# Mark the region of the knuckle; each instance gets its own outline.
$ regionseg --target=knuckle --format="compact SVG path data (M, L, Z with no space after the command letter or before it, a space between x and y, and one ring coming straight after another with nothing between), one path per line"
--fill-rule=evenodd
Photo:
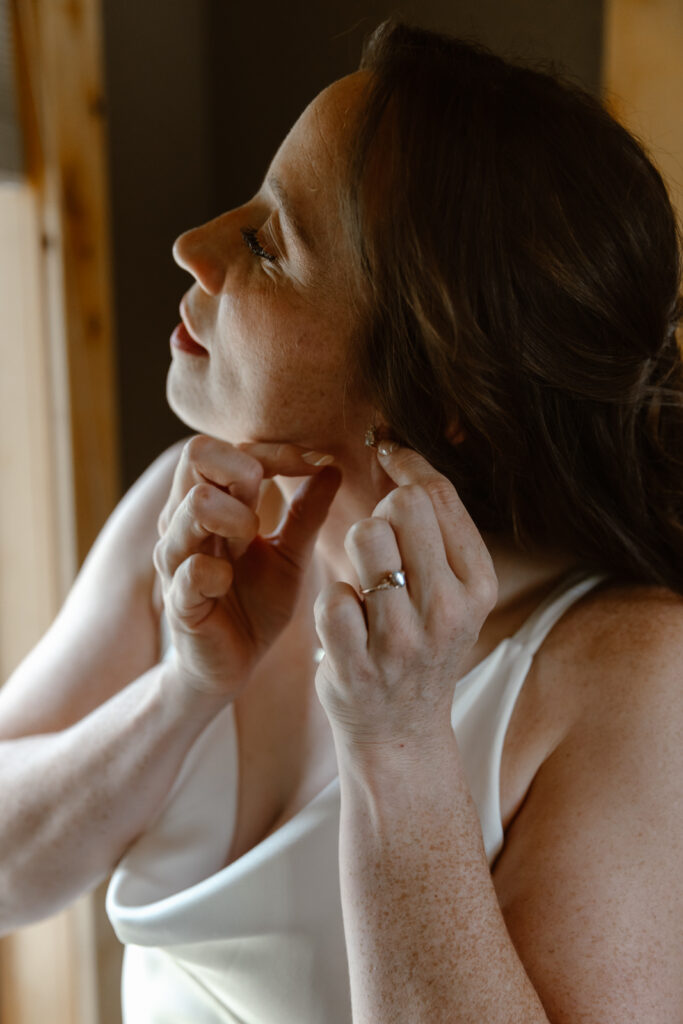
M436 579L432 586L430 596L429 617L438 633L449 635L459 626L463 617L463 611L461 603L451 581L444 579Z
M332 584L320 592L315 601L314 606L314 613L316 621L324 623L334 619L349 599L346 588L342 585Z
M160 539L154 546L152 554L152 559L155 570L159 573L163 575L167 574L166 570L167 566L165 546L164 540Z
M426 511L429 499L424 487L418 484L408 484L397 488L388 496L390 500L390 504L398 510L403 512L412 513Z
M456 493L454 487L446 477L438 476L425 483L425 491L430 500L439 504L448 505L452 504Z
M373 546L379 541L386 536L390 526L385 520L377 517L371 517L359 521L353 524L346 535L345 544L359 549L363 549Z
M208 483L200 483L193 486L188 493L187 501L188 507L193 515L199 516L206 511L211 501L213 488Z
M208 435L200 434L196 434L187 441L183 448L182 456L186 463L192 463L202 461L206 456L213 443L212 439Z
M488 614L496 605L498 597L498 583L494 573L482 573L473 583L470 589L477 606L481 607Z
M188 586L193 587L199 584L203 578L204 562L204 556L198 553L189 556L183 564L183 573L184 581Z
M157 521L157 533L160 538L164 535L167 529L169 520L169 516L165 507L159 515Z
M242 453L245 459L240 461L240 475L245 483L257 487L261 482L263 478L263 466L257 459L246 453Z
M408 484L396 488L384 497L376 508L376 513L389 519L410 517L425 512L427 497L421 486L416 484Z
M259 484L263 476L263 466L257 457L248 450L249 444L245 443L232 446L225 442L230 450L232 459L239 478L243 481L248 483Z

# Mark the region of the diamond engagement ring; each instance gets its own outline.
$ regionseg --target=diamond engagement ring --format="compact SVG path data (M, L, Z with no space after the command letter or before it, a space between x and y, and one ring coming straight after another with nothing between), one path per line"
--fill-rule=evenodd
M360 594L365 595L377 591L391 589L399 589L405 587L406 583L405 572L401 570L385 573L376 584L370 587L360 589Z

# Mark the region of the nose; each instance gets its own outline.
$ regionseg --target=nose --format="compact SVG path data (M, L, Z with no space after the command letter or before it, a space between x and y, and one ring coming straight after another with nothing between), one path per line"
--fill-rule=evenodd
M221 293L225 279L226 255L221 246L221 235L217 228L219 218L196 228L186 231L175 240L172 251L175 262L193 275L202 289L211 296Z

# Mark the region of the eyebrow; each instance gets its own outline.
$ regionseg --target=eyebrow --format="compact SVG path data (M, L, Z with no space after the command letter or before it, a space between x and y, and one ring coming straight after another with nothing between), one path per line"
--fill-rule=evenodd
M271 174L267 179L266 183L276 198L287 220L290 224L293 230L307 249L312 252L315 248L312 237L299 218L291 202L291 200L280 179Z

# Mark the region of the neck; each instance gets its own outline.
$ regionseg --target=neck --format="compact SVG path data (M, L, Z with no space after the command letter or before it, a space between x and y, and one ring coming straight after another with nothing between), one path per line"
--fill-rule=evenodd
M320 586L341 579L358 589L358 578L344 550L344 537L354 522L371 516L375 506L395 485L383 472L372 449L364 449L356 455L354 463L346 462L342 465L343 481L326 521L320 532L316 547ZM481 533L492 559L499 583L498 603L487 621L487 630L495 634L500 625L518 610L522 612L542 598L576 563L575 558L563 550L545 548L530 552L522 551L505 535ZM280 488L285 498L290 501L296 487L296 481L279 477Z

